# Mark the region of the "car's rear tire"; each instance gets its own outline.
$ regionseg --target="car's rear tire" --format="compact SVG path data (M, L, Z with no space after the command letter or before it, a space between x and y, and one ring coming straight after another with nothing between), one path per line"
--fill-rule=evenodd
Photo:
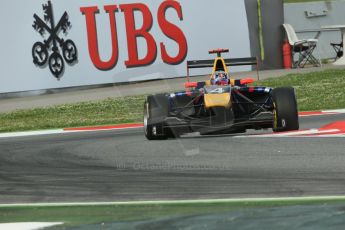
M290 87L286 87L282 88L277 88L272 91L273 111L273 132L281 132L297 130L299 129L299 124L298 113L297 102L294 88Z
M149 140L159 140L166 139L172 135L167 128L164 128L164 123L165 119L168 115L169 110L168 97L163 94L158 94L156 95L152 95L148 96L144 104L144 131L145 137Z

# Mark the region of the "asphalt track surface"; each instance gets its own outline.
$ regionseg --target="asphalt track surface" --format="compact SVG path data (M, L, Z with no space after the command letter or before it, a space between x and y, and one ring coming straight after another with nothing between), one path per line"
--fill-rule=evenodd
M86 132L10 138L0 138L0 204L41 202L87 202L110 201L159 200L186 199L292 197L327 195L345 195L345 137L264 137L240 138L229 135L225 136L190 136L175 140L155 141L147 141L144 137L142 129L130 129L96 132ZM301 128L318 128L331 122L345 120L345 114L305 117L300 118Z

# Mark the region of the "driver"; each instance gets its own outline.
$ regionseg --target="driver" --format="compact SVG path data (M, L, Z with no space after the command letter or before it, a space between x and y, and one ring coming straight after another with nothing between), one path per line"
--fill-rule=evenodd
M215 73L213 78L211 80L211 84L214 85L227 85L229 84L229 80L227 75L224 71L220 71Z

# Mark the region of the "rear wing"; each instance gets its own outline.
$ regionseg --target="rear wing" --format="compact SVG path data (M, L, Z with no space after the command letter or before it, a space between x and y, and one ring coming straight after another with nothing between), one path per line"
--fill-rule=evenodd
M258 58L256 57L248 57L246 58L238 58L224 59L226 65L229 66L236 66L251 65L255 65L256 67L258 81L259 79L259 65ZM192 61L187 61L187 77L189 82L190 69L201 68L206 68L213 67L214 63L214 60L190 60Z

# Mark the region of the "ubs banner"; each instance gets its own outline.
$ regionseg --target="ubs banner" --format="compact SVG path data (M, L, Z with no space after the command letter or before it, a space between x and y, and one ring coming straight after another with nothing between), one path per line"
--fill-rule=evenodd
M250 56L249 35L244 0L182 0L178 1L170 0L119 0L115 1L99 0L91 0L87 1L79 0L30 0L24 1L3 0L0 9L1 32L0 39L1 52L0 59L0 93L4 93L77 86L168 78L186 75L186 61L193 59L209 59L208 50L216 48L230 48L230 57L245 57Z

